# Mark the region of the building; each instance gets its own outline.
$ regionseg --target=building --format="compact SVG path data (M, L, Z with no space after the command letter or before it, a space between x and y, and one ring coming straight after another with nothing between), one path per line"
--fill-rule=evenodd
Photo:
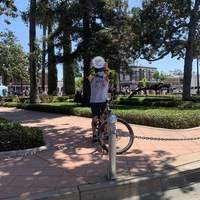
M182 88L183 86L183 76L169 76L162 82L165 84L170 84L172 88Z
M183 80L184 80L183 76L171 76L167 77L164 81L163 80L164 84L170 84L173 90L182 92L183 86ZM195 95L193 94L197 94L198 89L198 85L200 82L200 78L198 83L198 79L200 77L196 74L192 74L191 81L191 89L190 94Z
M29 95L30 89L30 81L25 82L18 78L12 78L8 77L7 80L8 91L9 95ZM42 92L42 74L40 73L38 73L38 91L41 92ZM45 73L45 91L43 92L47 92L48 90L48 73Z
M155 67L137 66L131 66L127 68L129 69L121 68L120 73L120 88L125 87L130 87L136 82L141 82L143 78L146 78L147 83L148 82L155 81L153 77L153 73L157 71L157 68Z

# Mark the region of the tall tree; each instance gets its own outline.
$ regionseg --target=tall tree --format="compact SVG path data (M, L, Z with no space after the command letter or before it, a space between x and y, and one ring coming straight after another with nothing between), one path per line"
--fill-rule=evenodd
M118 70L121 64L127 64L128 58L130 58L129 47L128 43L123 42L132 37L131 29L129 25L127 25L128 14L127 10L128 6L128 0L113 0L109 1L103 0L75 0L73 1L57 1L55 10L56 16L57 26L53 34L56 42L55 45L59 50L62 48L61 53L57 55L59 62L63 62L64 82L64 89L69 92L72 92L74 80L71 62L72 64L76 58L83 61L84 75L88 71L90 60L97 55L102 55L105 59L109 58L109 64ZM84 77L84 85L83 94L84 104L88 106L90 93L90 88L88 80ZM71 42L76 42L76 48L71 51ZM66 85L65 83L71 83Z
M49 20L48 27L48 33L49 37L48 42L48 50L47 48L48 56L48 94L53 95L55 95L57 92L57 74L56 59L54 49L54 37L50 34L52 34L52 24Z
M198 32L197 28L199 24L200 16L199 12L200 8L200 0L191 1L193 0L145 0L142 5L142 9L139 10L139 15L137 15L137 21L134 20L133 27L138 27L137 31L139 44L135 48L139 54L140 58L145 59L149 61L155 61L164 58L166 55L171 54L171 57L183 58L185 60L184 67L183 99L186 100L190 99L191 73L192 75L192 63L195 56L195 52L200 41L199 42Z
M0 32L0 75L3 75L4 79L4 85L7 85L8 79L7 81L7 77L15 78L13 77L19 78L23 80L27 80L29 76L26 68L28 67L28 60L27 55L23 50L22 46L17 42L19 42L12 31L5 31L4 33Z
M48 93L51 94L57 90L57 75L56 60L54 50L54 36L52 35L53 27L55 22L54 17L55 19L54 5L56 2L56 0L52 1L46 0L38 0L36 4L35 19L35 23L43 27L43 31L42 46L43 49L42 54L42 89L45 90L44 86L45 84L45 79L46 59L46 54L51 54L49 55L48 56L48 70L50 70L50 72L48 72L48 89L49 87ZM30 20L31 8L27 11L22 13L22 18L25 23L29 22ZM47 27L48 29L48 35L46 38ZM48 47L46 50L46 43L48 43Z
M57 4L56 13L56 18L58 25L57 29L55 30L55 34L57 38L58 42L58 43L55 45L61 49L62 49L62 56L63 58L58 60L62 60L63 64L63 93L64 95L69 94L74 94L75 92L75 85L74 68L74 64L73 66L74 59L72 55L72 41L73 33L72 29L73 25L73 20L75 20L74 9L74 3L72 2L66 1L62 1Z
M9 17L16 18L17 16L17 9L15 5L14 4L14 0L9 0L11 1L5 0L1 0L0 3L0 18L3 15L7 17ZM9 22L8 18L4 18L4 22L8 24L10 24L10 20ZM8 83L7 82L7 76L5 73L4 76L5 74L4 79L4 84ZM2 67L1 65L0 69ZM2 61L1 62L2 64ZM3 71L2 72L3 74Z
M1 0L0 3L0 16L3 15L9 17L16 18L17 16L17 8L14 4L14 0ZM5 23L10 24L10 22L6 17L4 20Z
M37 77L36 60L36 56L35 54L36 48L35 44L36 46L36 0L31 0L30 5L30 27L29 31L30 41L30 103L36 103L37 99L38 88L37 87Z
M94 56L100 55L104 57L108 61L111 68L115 69L119 69L121 65L127 63L129 56L128 43L124 43L126 36L132 38L131 33L127 34L128 26L127 27L128 16L127 9L128 5L127 0L121 1L114 1L116 0L108 1L102 1L98 0L96 1L80 0L79 3L81 9L82 21L82 31L81 35L82 41L78 45L77 49L79 52L82 48L82 53L84 69L83 94L83 101L86 106L89 102L90 92L90 86L88 81L86 78L86 74L89 69L89 64L91 60Z
M48 13L49 7L49 0L41 0L37 2L37 24L39 24L42 28L43 33L42 44L42 90L45 91L45 81L46 63L46 53L47 39L46 41L47 35L46 37L47 31L47 23L50 17Z

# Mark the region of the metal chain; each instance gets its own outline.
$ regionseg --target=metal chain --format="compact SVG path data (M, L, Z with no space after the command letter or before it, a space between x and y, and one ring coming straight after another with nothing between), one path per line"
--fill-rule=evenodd
M157 140L161 141L159 140L164 141L178 141L193 140L199 140L200 138L200 137L188 138L160 138L152 137L138 136L134 135L136 136L133 136L134 138L148 140Z
M125 134L121 134L116 136L129 137L131 137L139 139L150 140L166 141L178 141L193 140L199 140L200 138L200 137L188 138L165 138L149 137L141 136L133 135ZM105 136L109 136L109 134L107 133L105 134L103 135Z
M41 150L36 150L30 151L15 155L8 155L0 157L0 160L3 160L12 158L23 157L29 155L34 155L39 153L43 153L49 151L54 151L63 149L67 147L74 147L84 143L90 142L92 140L90 139L84 139L80 141L75 143L75 142L55 147L55 146L53 147ZM120 136L127 137L133 137L137 139L150 140L167 141L178 141L195 140L199 140L200 138L200 137L188 138L163 138L149 137L133 135L133 136L123 134L123 135ZM105 136L108 136L110 134L105 134Z
M26 152L17 154L18 155L8 155L0 157L0 160L3 160L13 158L23 157L29 155L36 155L34 154L44 153L48 151L54 151L63 149L67 147L74 147L84 143L88 143L86 142L91 141L91 139L86 139L79 141L79 142L66 144L59 146L55 147L55 146L50 148L46 147L48 148L46 149L39 150L39 149Z

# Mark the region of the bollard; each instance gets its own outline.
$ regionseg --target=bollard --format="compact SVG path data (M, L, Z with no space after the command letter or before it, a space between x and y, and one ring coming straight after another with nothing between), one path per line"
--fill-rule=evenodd
M116 168L116 127L117 117L115 115L111 114L110 114L108 119L108 123L109 127L108 125L109 137L109 171L108 178L112 180L113 180L117 179Z

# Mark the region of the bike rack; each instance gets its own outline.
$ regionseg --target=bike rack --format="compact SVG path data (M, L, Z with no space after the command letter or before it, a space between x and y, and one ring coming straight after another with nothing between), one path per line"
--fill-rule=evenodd
M117 117L115 115L111 114L110 114L108 118L108 122L109 128L108 126L109 136L109 171L108 178L112 180L116 180L117 179L116 166L116 127Z

